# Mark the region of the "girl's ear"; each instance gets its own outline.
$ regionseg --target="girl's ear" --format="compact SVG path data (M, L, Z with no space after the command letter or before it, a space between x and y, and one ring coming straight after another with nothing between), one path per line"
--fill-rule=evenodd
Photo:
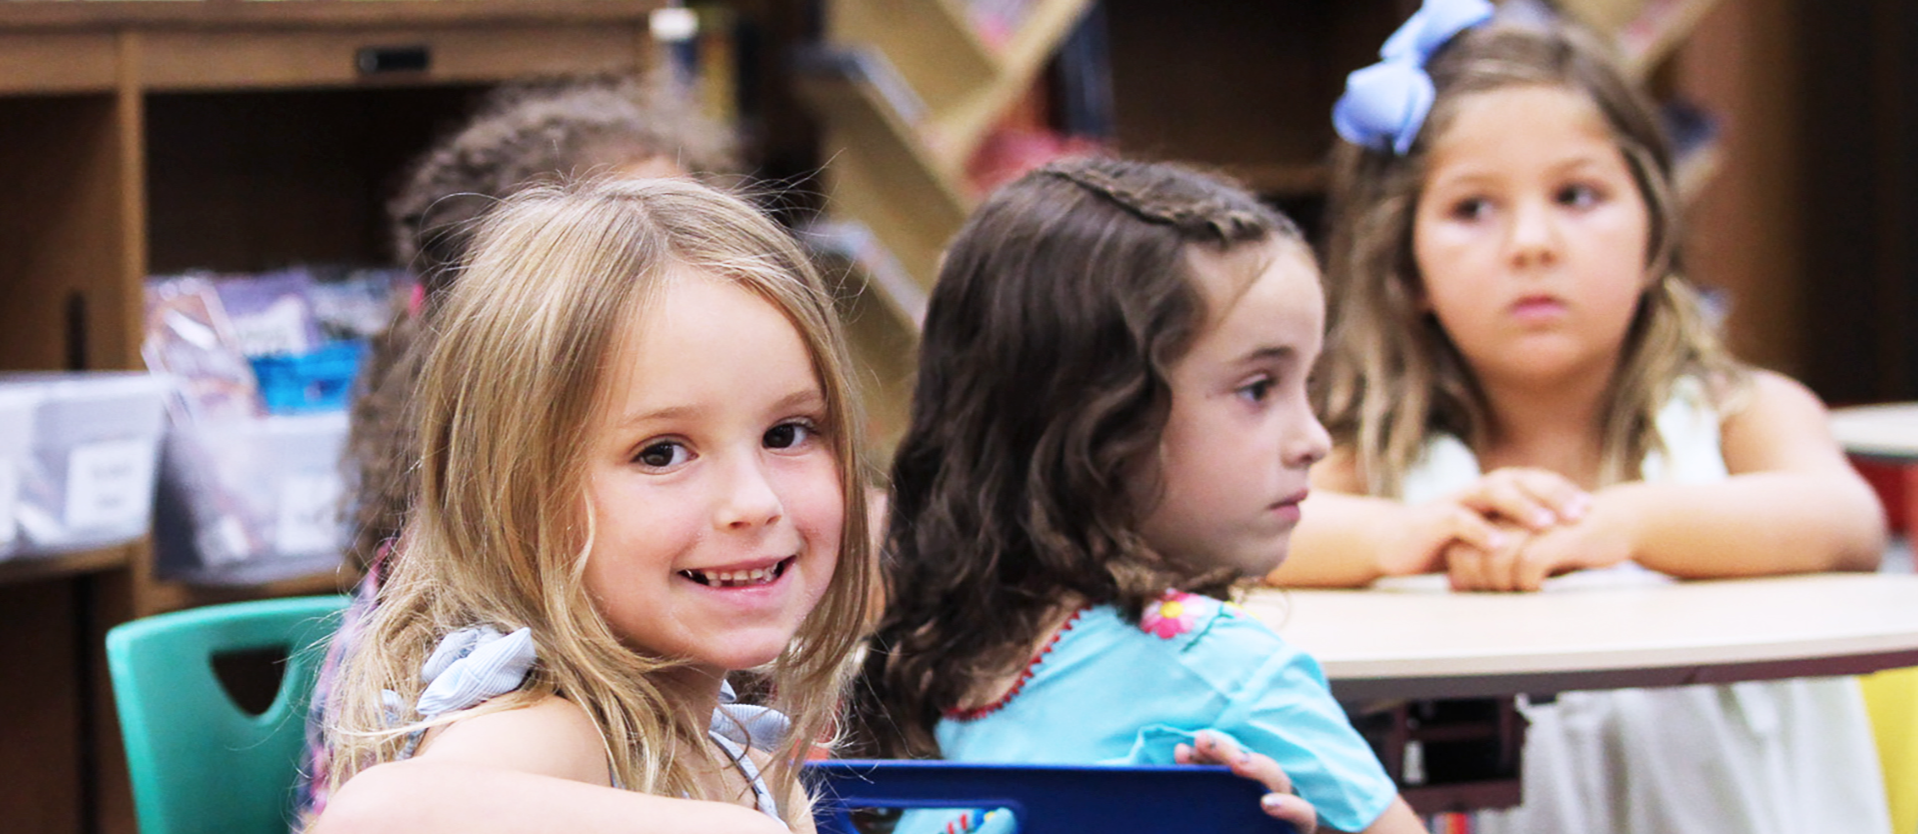
M1410 275L1402 276L1400 280L1404 287L1409 300L1417 313L1428 316L1434 312L1423 281L1415 266L1411 271Z

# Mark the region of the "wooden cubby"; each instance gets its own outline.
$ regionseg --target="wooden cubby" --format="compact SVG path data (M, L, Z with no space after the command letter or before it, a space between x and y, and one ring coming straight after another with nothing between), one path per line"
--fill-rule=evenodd
M29 0L0 4L0 237L9 245L0 278L0 370L106 370L139 368L143 282L148 275L197 268L241 272L305 263L388 263L383 203L406 163L461 120L484 90L503 81L534 76L641 71L657 62L647 17L664 0L502 0L350 2L332 0L67 3ZM355 578L342 571L261 586L204 589L157 578L145 542L87 552L0 561L0 643L12 648L17 670L0 681L0 745L9 751L0 767L0 813L10 831L131 831L133 825L101 650L105 629L136 616L212 602L343 589Z
M797 89L820 120L820 149L828 195L825 213L837 224L857 227L855 233L834 236L860 242L842 254L868 286L856 295L866 309L853 328L855 350L860 356L874 444L883 460L903 429L911 383L911 349L916 343L925 291L932 286L941 252L978 199L966 184L965 167L996 122L1028 92L1058 44L1086 12L1091 0L1033 0L1003 34L984 33L964 0L828 0L824 44L798 63Z
M1034 0L1004 42L990 42L981 35L962 0L893 1L835 0L827 4L826 50L803 67L801 89L821 119L830 214L864 223L916 281L930 288L940 252L976 201L963 180L964 167L995 122L1027 91L1057 45L1084 13L1090 0Z

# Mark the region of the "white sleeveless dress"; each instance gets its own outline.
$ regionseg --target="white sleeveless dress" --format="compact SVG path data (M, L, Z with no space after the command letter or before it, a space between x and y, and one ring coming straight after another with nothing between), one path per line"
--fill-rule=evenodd
M1802 834L1813 831L1884 834L1891 828L1877 753L1856 680L1848 677L1561 693L1552 703L1521 706L1528 723L1522 757L1524 802L1517 808L1476 813L1473 830L1487 834L1705 834ZM1707 484L1728 476L1721 452L1718 419L1698 384L1682 384L1655 422L1672 460L1653 452L1642 467L1648 480ZM1407 476L1404 501L1415 503L1436 499L1465 487L1481 474L1475 455L1457 438L1441 437L1429 443L1422 460ZM1631 563L1549 579L1546 591L1626 583L1671 582L1672 578Z

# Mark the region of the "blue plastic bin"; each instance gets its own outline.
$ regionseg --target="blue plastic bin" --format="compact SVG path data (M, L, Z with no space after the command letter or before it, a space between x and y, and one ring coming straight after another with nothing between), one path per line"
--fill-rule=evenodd
M267 410L274 414L298 414L345 409L357 374L367 349L362 341L338 341L302 355L276 355L250 359Z

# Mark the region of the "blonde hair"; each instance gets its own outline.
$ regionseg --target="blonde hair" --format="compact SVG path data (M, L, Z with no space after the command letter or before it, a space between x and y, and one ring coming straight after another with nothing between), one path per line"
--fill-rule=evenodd
M407 408L433 330L429 322L447 288L456 281L479 217L503 198L531 184L565 181L652 159L671 160L698 180L715 185L738 167L731 130L701 114L695 101L680 91L667 72L642 78L592 77L523 82L495 89L466 124L434 145L416 161L387 207L395 256L420 278L421 308L399 307L377 339L353 403L346 470L357 494L352 511L355 530L347 553L361 569L375 569L380 551L398 536L415 488L411 459L414 440Z
M764 672L778 708L792 719L792 732L776 754L770 782L777 795L797 797L798 766L813 743L831 734L872 578L863 496L868 476L858 445L846 350L831 302L807 259L784 231L748 204L702 185L677 180L602 180L534 187L508 198L483 220L463 276L451 289L417 394L421 497L377 605L346 661L328 720L334 789L368 766L398 758L408 732L475 713L456 713L427 723L391 719L383 713L382 689L415 704L423 688L419 670L440 639L454 629L485 623L505 631L530 626L540 656L520 690L477 708L486 711L514 708L556 693L579 705L602 731L612 772L625 787L654 794L707 798L676 748L705 743L708 717L676 708L655 678L678 661L638 654L620 641L589 597L583 577L592 528L585 496L584 435L606 396L608 352L640 311L656 301L668 272L687 268L750 290L784 312L806 344L827 405L825 431L837 457L841 486L848 501L834 576L819 605L804 619L792 644Z
M1332 201L1333 229L1327 254L1330 332L1328 353L1316 396L1318 410L1338 445L1349 448L1371 494L1395 496L1432 435L1449 432L1480 449L1490 429L1486 403L1469 367L1438 321L1423 309L1421 283L1412 248L1414 218L1431 146L1457 115L1460 101L1470 95L1515 86L1554 86L1585 96L1607 122L1652 218L1646 258L1648 284L1632 321L1602 417L1600 481L1605 484L1637 479L1646 453L1661 448L1653 420L1678 379L1693 375L1705 381L1718 409L1733 409L1747 372L1723 349L1703 312L1699 295L1680 274L1678 221L1668 144L1647 100L1626 80L1603 45L1575 28L1497 22L1462 32L1436 53L1426 68L1436 86L1435 104L1413 145L1404 156L1344 143L1336 149Z

